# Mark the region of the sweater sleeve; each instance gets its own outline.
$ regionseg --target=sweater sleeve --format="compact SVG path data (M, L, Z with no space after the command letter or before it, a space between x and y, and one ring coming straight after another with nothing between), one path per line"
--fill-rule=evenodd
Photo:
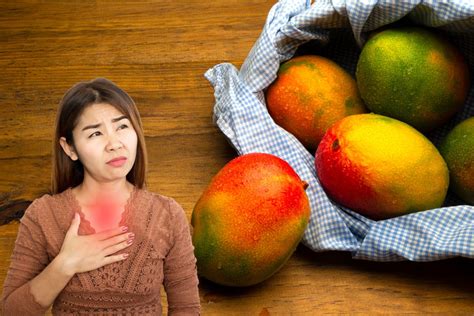
M37 217L40 206L40 200L35 200L27 209L21 220L11 259L10 266L4 284L2 298L2 303L3 315L44 315L49 307L44 307L35 301L34 297L30 291L30 285L29 281L41 272L48 265L48 257L46 249L46 241L42 230L38 223Z
M170 199L170 206L171 220L170 227L171 231L170 238L173 238L173 243L164 261L164 287L167 294L168 306L168 315L172 316L179 315L200 315L200 303L196 263L196 259L194 255L194 248L191 240L190 227L187 221L184 211L179 204Z

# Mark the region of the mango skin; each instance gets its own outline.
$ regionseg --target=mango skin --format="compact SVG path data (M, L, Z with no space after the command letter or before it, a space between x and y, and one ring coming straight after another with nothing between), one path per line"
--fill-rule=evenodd
M470 205L474 205L474 117L471 117L461 122L452 129L445 138L440 145L440 152L447 164L450 175L450 189L458 196Z
M217 173L194 207L191 220L193 228L193 242L199 275L211 281L222 285L239 287L252 285L262 282L278 271L291 256L301 239L309 221L310 211L309 201L305 191L307 184L301 180L288 163L273 155L262 153L251 153L233 159Z
M333 200L350 209L375 220L385 219L419 211L442 207L449 184L449 173L444 160L434 145L422 134L408 124L385 116L374 114L361 114L346 117L331 127L323 138L316 153L315 163L318 177L325 191Z
M391 117L402 121L414 127L423 133L431 131L445 124L464 105L470 86L469 66L459 50L445 38L439 34L426 28L414 27L402 27L381 31L374 35L367 41L362 50L357 64L356 77L360 94L367 108L374 113Z
M348 115L366 113L367 111L359 95L356 82L349 73L334 62L327 58L315 55L305 55L292 58L280 66L276 79L268 88L266 92L267 110L277 124L292 134L309 150L314 153L326 130L337 121Z

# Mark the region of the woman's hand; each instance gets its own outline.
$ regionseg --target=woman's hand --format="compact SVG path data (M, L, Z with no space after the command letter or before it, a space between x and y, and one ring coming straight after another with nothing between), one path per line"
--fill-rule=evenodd
M92 235L82 236L78 235L78 231L80 223L80 215L76 213L71 225L67 232L60 251L58 255L65 273L72 276L76 273L87 272L101 267L105 265L126 259L128 255L127 253L116 255L112 255L119 251L128 247L132 244L134 236L133 233L127 233L125 228L121 227L98 233Z

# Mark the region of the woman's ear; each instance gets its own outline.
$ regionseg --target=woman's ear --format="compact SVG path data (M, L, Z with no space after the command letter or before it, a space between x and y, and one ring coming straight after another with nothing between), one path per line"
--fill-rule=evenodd
M68 156L74 161L78 160L78 156L74 148L74 146L69 145L66 140L65 137L60 137L59 142L62 148L66 154Z

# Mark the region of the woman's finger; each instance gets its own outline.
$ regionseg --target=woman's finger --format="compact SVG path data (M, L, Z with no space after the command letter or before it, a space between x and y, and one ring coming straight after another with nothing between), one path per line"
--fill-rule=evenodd
M128 258L128 253L123 253L125 254L114 255L105 257L104 260L104 264L102 265L105 265L120 261L124 260Z
M126 248L132 245L133 243L133 239L126 239L128 240L113 245L106 248L101 251L103 252L101 252L103 256L108 256Z
M75 235L76 237L78 234L78 232L81 220L80 215L76 212L69 228L66 234L70 235L71 234Z
M121 227L119 227L108 230L98 233L94 234L94 238L95 238L100 241L103 240L109 239L111 237L127 232L128 228L129 227L123 226Z
M124 234L117 235L107 239L101 241L101 247L103 248L107 248L111 246L127 240L135 238L133 233L122 233Z

